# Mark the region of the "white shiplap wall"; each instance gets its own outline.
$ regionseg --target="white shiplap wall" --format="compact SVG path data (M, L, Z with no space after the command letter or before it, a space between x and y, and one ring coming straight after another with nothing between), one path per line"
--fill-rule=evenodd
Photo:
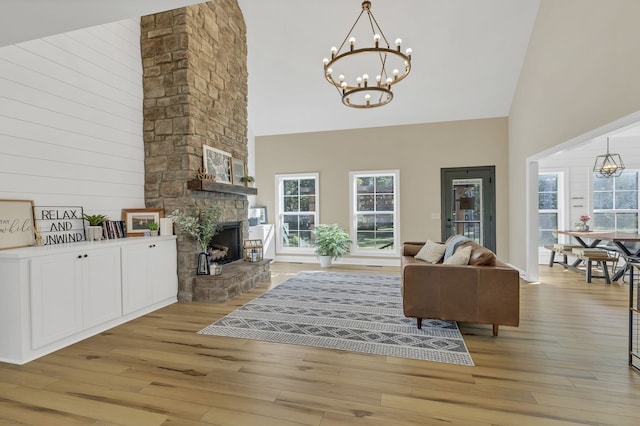
M33 200L36 206L82 206L87 213L100 213L119 220L122 208L144 208L144 158L142 105L143 100L139 18L94 27L0 48L0 198Z

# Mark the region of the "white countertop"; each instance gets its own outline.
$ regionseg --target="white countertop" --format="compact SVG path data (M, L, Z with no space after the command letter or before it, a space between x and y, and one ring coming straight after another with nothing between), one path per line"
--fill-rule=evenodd
M83 241L79 242L58 244L42 246L33 246L0 250L0 260L5 259L16 259L53 254L58 254L68 252L72 252L85 249L107 248L116 246L119 247L126 245L137 244L147 242L170 240L178 238L174 235L168 236L144 237L132 237L116 239L109 239L98 241Z

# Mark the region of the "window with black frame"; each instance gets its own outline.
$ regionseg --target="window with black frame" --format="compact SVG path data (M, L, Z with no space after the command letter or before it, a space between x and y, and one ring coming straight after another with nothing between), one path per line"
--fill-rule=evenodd
M613 230L623 232L638 233L638 171L630 171L626 170L618 177L599 177L594 174L593 189L593 228L597 230Z

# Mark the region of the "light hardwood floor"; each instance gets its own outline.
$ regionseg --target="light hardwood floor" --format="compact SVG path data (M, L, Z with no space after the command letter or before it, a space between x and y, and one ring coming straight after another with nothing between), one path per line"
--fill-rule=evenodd
M627 367L627 284L604 285L600 279L586 285L582 276L554 267L540 266L541 284L521 283L521 324L519 328L501 327L499 338L493 338L490 325L460 324L464 337L476 366L469 367L264 342L198 335L197 331L299 271L314 269L313 265L273 264L272 281L225 304L177 303L22 366L0 364L0 424L63 425L306 425L526 425L584 424L593 425L640 425L640 375ZM398 273L398 268L333 267L333 271Z

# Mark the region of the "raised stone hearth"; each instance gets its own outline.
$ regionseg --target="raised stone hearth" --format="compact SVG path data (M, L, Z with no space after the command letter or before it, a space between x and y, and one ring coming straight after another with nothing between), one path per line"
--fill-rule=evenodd
M193 301L223 303L237 295L244 293L256 287L266 281L270 281L271 274L270 269L270 260L264 260L257 262L249 262L242 260L223 265L222 274L217 276L198 276L195 280L193 296Z

